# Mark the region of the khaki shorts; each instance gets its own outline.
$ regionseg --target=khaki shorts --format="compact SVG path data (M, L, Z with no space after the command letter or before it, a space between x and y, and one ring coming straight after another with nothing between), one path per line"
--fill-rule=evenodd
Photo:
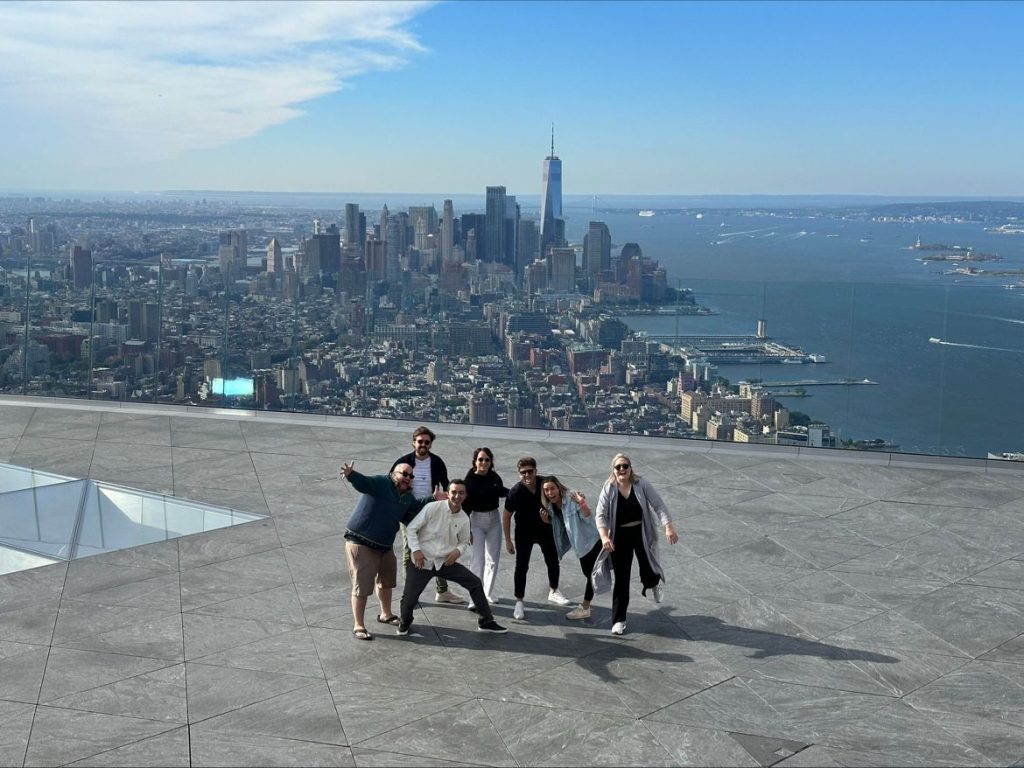
M352 584L352 594L357 597L370 597L374 592L374 586L393 589L397 583L397 562L393 549L383 552L347 540L345 545L348 570Z

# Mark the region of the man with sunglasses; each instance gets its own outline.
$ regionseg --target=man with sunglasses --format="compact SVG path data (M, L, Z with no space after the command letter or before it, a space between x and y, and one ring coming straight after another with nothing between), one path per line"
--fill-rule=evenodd
M550 521L542 513L541 484L538 480L535 458L527 456L520 459L517 464L520 480L510 490L506 499L502 520L507 552L515 555L514 584L515 603L513 617L520 621L525 619L524 597L529 564L534 544L540 545L547 569L549 586L548 601L556 605L565 606L571 602L558 590L560 572L559 559ZM516 523L514 540L512 534L511 523L514 515Z
M392 466L392 472L400 464L406 464L413 467L414 476L412 489L415 496L422 497L432 494L437 488L446 489L450 483L445 462L430 450L437 436L427 427L421 425L414 430L412 437L413 451L398 458ZM465 603L464 599L450 591L446 579L437 575L436 584L435 602L459 604ZM402 563L403 571L407 568L412 556L404 524L401 528L403 547Z
M366 476L356 471L353 462L343 464L340 471L349 483L362 494L350 518L345 532L347 564L352 583L353 636L360 640L372 640L373 636L365 627L364 618L366 603L375 586L381 609L377 617L379 623L397 625L399 620L392 611L392 593L397 581L397 561L393 550L394 540L401 524L410 522L424 506L433 501L446 498L446 493L438 491L434 496L416 498L412 492L414 474L410 465L405 463L398 464L389 475Z

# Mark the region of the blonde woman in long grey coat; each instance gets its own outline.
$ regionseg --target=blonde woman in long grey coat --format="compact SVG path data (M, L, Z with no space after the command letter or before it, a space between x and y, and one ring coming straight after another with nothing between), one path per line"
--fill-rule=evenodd
M595 516L602 547L594 566L592 581L596 593L606 592L612 586L612 571L615 575L612 590L612 635L625 634L632 562L636 558L645 597L649 590L655 603L661 603L664 571L658 558L658 525L662 526L667 539L673 544L678 543L678 537L665 503L651 483L634 472L631 459L620 452L612 461L612 472L601 491Z

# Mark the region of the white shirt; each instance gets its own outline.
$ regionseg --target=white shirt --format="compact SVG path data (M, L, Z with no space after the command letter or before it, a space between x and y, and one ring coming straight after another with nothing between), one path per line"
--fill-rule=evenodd
M424 460L415 458L415 465L413 469L414 478L412 484L413 495L417 498L432 496L434 491L432 483L431 468L431 457L429 456Z
M457 562L469 567L466 558L470 545L470 517L462 511L453 514L447 500L429 502L407 526L408 543L411 551L422 550L428 564L440 569L444 564L444 560L453 550L458 549L461 554Z

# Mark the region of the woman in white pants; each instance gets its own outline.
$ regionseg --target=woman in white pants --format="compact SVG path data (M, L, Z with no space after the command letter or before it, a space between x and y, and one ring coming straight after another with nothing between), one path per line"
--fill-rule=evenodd
M470 514L473 557L471 569L477 577L481 578L488 601L492 605L498 602L495 586L496 575L502 544L502 526L498 500L508 495L509 490L503 484L502 479L494 469L494 459L492 451L485 446L474 450L472 467L465 477L467 496L462 508ZM471 601L468 608L472 611L475 607Z

